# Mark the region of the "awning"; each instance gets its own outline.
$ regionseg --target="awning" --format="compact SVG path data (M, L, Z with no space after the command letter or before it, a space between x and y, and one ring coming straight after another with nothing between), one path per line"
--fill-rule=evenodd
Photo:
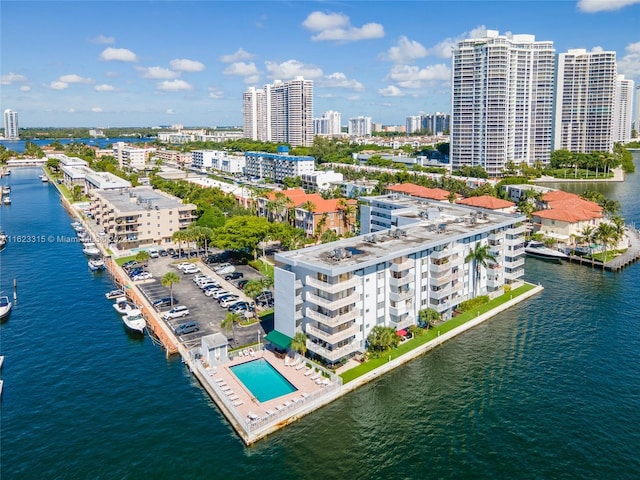
M396 332L398 336L405 336L407 335L407 331L405 329L401 329L403 330L400 330Z
M265 340L273 344L277 347L284 350L288 349L290 345L292 339L286 335L276 330L273 330L266 335Z

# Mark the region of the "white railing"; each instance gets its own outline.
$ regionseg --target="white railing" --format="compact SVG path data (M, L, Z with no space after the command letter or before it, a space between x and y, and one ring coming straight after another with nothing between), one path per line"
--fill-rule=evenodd
M389 285L391 286L398 287L403 286L412 282L413 281L413 277L411 274L407 274L400 278L396 278L392 276L390 277L389 278Z
M348 312L334 317L323 314L317 311L307 307L306 316L311 319L319 322L330 327L335 327L344 323L351 321L360 317L360 309L354 308Z
M345 297L333 300L329 300L321 297L311 292L307 292L306 300L316 305L321 306L327 309L332 310L336 310L345 306L349 305L354 304L360 300L360 294L354 291L349 295Z
M309 324L305 328L305 332L310 335L331 344L335 344L350 337L355 336L359 331L359 326L355 325L351 327L332 334L323 331Z
M408 259L399 263L393 262L391 262L390 267L390 271L398 272L402 271L407 270L413 267L414 263L413 260Z
M405 291L399 292L390 291L389 294L389 299L393 301L400 301L405 300L414 296L415 292L413 289L410 289Z
M323 282L314 277L310 275L306 277L306 283L307 285L325 292L333 294L355 287L360 284L360 279L357 275L345 281L333 284Z
M314 343L307 339L306 345L308 350L315 353L332 362L340 359L357 351L359 347L358 342L352 342L339 348L334 350L330 350Z

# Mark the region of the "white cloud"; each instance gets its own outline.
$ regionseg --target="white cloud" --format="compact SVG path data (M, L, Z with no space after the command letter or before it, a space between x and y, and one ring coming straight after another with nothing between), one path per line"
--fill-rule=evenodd
M49 84L49 88L50 88L54 90L63 90L68 88L69 84L68 83L56 80L57 81L54 81Z
M603 47L599 46L594 46L591 50L591 52L596 53L600 53L604 52L604 51Z
M223 55L219 57L219 60L224 63L229 63L236 62L244 60L249 60L255 57L255 55L247 52L241 48L232 54L228 55Z
M103 111L101 107L93 107L92 106L91 111L95 113L99 113Z
M103 92L114 91L115 89L116 88L111 85L107 84L102 84L94 86L94 90L98 92Z
M8 72L10 73L0 76L0 85L9 85L17 83L24 83L28 81L24 75L18 74L12 72Z
M27 85L24 85L20 87L19 90L23 92L27 92L31 91L31 87Z
M483 24L468 32L464 32L456 37L455 38L449 37L443 40L434 46L428 49L428 54L434 55L441 58L451 58L453 47L460 41L470 38L476 38L485 37L487 29Z
M66 111L69 113L75 113L76 109L75 111L75 108L70 108Z
M179 77L180 73L162 67L156 66L151 67L140 67L137 69L143 73L143 78L158 79L173 79Z
M417 59L427 56L427 50L423 45L416 41L410 40L405 36L401 36L396 46L390 48L386 53L381 55L382 59L391 61L399 64L406 63L410 63Z
M318 80L319 86L330 88L344 88L359 91L364 89L363 84L356 80L352 79L348 79L344 73L340 72L335 72L325 76L321 79Z
M177 71L192 72L197 72L201 71L205 69L205 65L198 61L187 59L175 59L170 61L170 66L173 70Z
M272 79L278 79L283 81L290 80L298 76L302 76L306 79L315 79L321 77L323 74L322 69L313 65L306 65L296 60L287 60L287 61L280 63L266 61L265 65Z
M384 37L384 29L382 25L375 23L367 23L360 27L351 26L349 17L341 13L326 13L314 11L303 21L302 25L309 30L317 33L310 38L314 41L354 41Z
M221 90L217 88L213 87L209 87L208 90L209 92L208 97L214 99L220 99L224 97L224 92Z
M347 97L347 100L352 101L359 101L361 100L361 96L357 95L355 95Z
M246 84L256 84L260 80L260 76L258 75L252 75L244 78L243 82Z
M85 78L80 76L76 74L66 74L68 75L64 75L60 76L58 80L61 82L68 83L90 83L93 81L89 78Z
M404 96L404 93L398 88L395 86L391 85L385 88L377 90L379 94L386 97L399 97Z
M115 48L109 47L102 52L100 56L100 60L105 61L111 61L134 62L138 61L136 54L130 50L122 48Z
M167 81L161 82L157 84L157 89L163 91L180 91L191 90L194 88L190 84L183 80L177 80Z
M253 62L248 63L242 62L236 62L229 65L223 72L225 75L244 76L255 75L260 74L256 66Z
M90 39L91 43L102 44L113 44L115 41L115 37L111 37L105 36L101 34L97 36Z
M605 11L617 10L635 4L640 4L640 0L578 0L578 9L584 12L591 13Z
M171 115L175 114L175 110L170 108L169 108L165 110L165 113Z
M387 80L394 82L404 88L420 88L432 83L446 81L450 80L450 68L444 64L436 64L420 68L415 66L403 65L395 65L388 74Z
M640 82L640 42L635 42L626 46L624 56L623 56L617 60L617 65L618 73L623 75L628 79L634 79L636 83Z

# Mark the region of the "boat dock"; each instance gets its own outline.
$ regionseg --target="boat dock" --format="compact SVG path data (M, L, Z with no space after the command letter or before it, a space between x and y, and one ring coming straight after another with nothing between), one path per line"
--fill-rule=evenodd
M625 229L629 242L627 250L623 253L607 262L603 266L603 262L597 260L585 259L579 256L571 255L568 260L573 263L579 263L579 264L614 272L619 271L640 259L640 232L635 228L631 227L627 227Z

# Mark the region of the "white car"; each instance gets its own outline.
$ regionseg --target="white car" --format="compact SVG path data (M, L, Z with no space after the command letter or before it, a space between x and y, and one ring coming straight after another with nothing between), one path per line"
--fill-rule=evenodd
M212 296L218 292L220 292L224 290L221 288L213 288L205 290L205 296L210 297L214 297Z
M183 263L175 264L175 267L180 270L184 270L183 269L192 265L194 265L190 262L181 262Z
M132 278L133 281L137 281L151 279L153 278L152 274L149 272L143 272L133 277Z
M162 318L166 320L178 318L187 316L190 313L187 307L183 305L175 306L168 311L162 314Z
M220 304L221 307L226 308L233 304L238 302L239 301L239 297L234 295L224 299Z
M222 296L227 295L233 293L222 289L215 292L211 295L213 298L217 299Z
M208 275L204 274L200 273L201 274L196 274L192 279L194 283L197 283L201 281L202 280L213 279Z
M219 276L224 276L231 273L235 272L235 268L233 265L229 265L229 266L216 270L216 274L221 275Z
M194 265L188 267L184 267L182 270L183 274L191 274L200 273L201 271L201 269Z

